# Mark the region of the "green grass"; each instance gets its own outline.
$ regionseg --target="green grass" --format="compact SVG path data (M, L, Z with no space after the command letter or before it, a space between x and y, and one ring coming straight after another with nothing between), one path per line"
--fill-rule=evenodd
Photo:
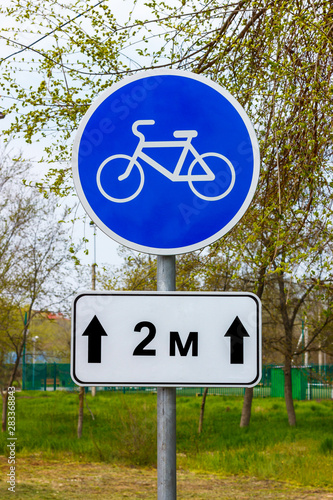
M293 482L298 485L333 488L332 472L333 468L333 401L312 402L296 402L297 428L289 428L283 399L255 399L253 403L251 425L246 429L240 429L239 424L243 399L238 397L207 396L203 433L199 436L197 432L201 397L181 397L177 398L177 465L184 469L234 475L254 476L263 479L272 479ZM126 394L110 392L99 392L95 398L87 394L87 400L93 419L86 405L82 437L79 441L76 436L78 407L78 393L25 391L17 394L16 426L17 430L17 457L38 454L41 458L86 461L95 461L140 466L156 466L156 394ZM1 453L6 454L7 434L0 436Z

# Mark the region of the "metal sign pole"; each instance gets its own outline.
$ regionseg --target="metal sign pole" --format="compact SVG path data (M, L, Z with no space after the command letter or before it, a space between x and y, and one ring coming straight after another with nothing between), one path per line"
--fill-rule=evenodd
M157 389L157 460L158 500L176 500L176 402L176 388L162 387ZM157 256L157 291L175 291L175 278L176 274L175 267L175 256Z

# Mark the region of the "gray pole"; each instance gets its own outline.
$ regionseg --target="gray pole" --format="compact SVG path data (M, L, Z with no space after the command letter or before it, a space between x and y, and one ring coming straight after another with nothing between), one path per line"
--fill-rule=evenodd
M92 290L96 291L96 265L97 267L96 260L96 226L91 220L90 225L92 225L94 229L94 258L92 266ZM96 395L96 387L94 386L92 387L91 388L91 393L92 397L95 397Z
M93 260L92 269L92 290L96 290L96 265L97 267L96 258L96 226L92 220L89 225L93 226L94 232L93 236L94 248Z
M157 460L158 500L176 500L177 493L176 490L176 388L171 388L162 387L157 389ZM176 274L175 269L175 256L157 256L157 291L174 291Z

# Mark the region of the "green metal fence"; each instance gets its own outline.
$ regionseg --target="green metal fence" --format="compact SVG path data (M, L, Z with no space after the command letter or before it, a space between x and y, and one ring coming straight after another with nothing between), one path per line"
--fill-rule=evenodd
M72 380L70 374L70 364L58 363L27 363L22 368L22 390L50 390L69 389L77 387Z
M302 400L309 399L333 399L333 365L326 365L322 366L314 365L304 367L294 367L292 370L292 390L294 399ZM22 368L22 388L26 390L75 390L77 387L72 380L70 376L70 364L50 363L27 363ZM284 397L284 377L283 368L275 365L263 366L261 382L254 389L254 397ZM230 396L243 396L245 388L210 388L208 392L210 394ZM157 388L119 387L104 387L97 390L103 390L129 392L155 392ZM186 396L203 394L204 388L188 388L177 388L177 394Z

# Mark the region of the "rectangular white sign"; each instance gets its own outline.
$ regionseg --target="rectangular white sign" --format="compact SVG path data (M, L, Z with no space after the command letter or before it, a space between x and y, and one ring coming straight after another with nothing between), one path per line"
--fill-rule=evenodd
M209 387L218 386L251 387L259 383L261 378L261 302L255 295L247 292L192 292L84 292L75 297L73 305L71 369L72 380L79 386L178 386Z

